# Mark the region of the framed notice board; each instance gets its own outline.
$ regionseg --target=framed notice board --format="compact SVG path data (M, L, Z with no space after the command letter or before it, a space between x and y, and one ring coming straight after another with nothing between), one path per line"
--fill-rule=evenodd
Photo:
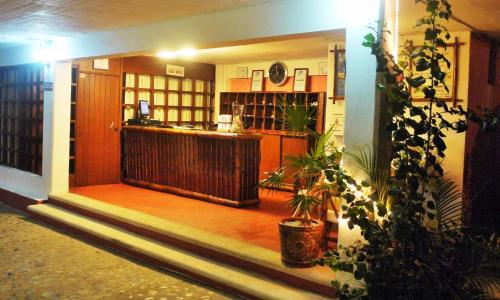
M341 100L345 98L345 89L346 67L346 58L345 60L346 54L345 49L337 49L335 48L334 52L335 56L334 73L334 82L333 101L337 100Z

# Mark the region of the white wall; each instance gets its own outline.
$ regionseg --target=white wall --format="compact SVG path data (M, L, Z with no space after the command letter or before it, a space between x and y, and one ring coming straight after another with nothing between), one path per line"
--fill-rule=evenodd
M34 62L32 53L33 53L31 46L18 46L16 47L0 49L0 66L7 66L12 65L25 64Z
M47 195L53 190L67 190L68 180L69 136L69 115L71 67L71 63L53 63L45 66L44 79L45 82L53 82L53 91L44 90L43 141L42 176L12 168L0 166L0 188L14 192L32 199L41 200L47 199ZM16 59L11 60L13 64L30 62L32 55L24 56L16 54L10 57ZM54 117L54 111L57 114L57 118Z
M52 99L49 119L51 123L48 129L49 132L43 132L50 137L44 142L50 143L44 150L47 154L44 161L47 165L43 165L47 172L43 174L47 177L47 189L48 193L61 192L67 192L69 185L68 175L69 173L69 151L71 100L71 63L68 62L64 63L56 63L55 68L54 89L52 93Z

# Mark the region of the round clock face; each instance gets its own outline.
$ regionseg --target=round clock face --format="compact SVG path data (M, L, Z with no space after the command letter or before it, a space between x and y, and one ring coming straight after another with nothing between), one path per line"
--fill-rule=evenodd
M287 79L287 68L285 64L281 62L274 62L269 69L269 77L272 83L276 85L283 85Z

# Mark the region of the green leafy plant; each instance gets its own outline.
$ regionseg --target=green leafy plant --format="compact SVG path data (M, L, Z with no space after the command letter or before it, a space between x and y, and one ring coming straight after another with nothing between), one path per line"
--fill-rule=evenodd
M310 133L310 127L314 120L314 116L316 115L316 111L315 107L307 107L303 105L288 105L285 107L279 107L283 112L285 116L285 128L293 132L304 133Z
M325 173L331 173L339 167L342 154L336 148L332 140L333 132L333 128L331 128L324 133L319 135L312 132L308 131L310 135L315 135L314 141L314 145L307 153L300 155L287 156L285 165L268 174L267 178L260 183L261 187L272 189L282 189L285 185L285 179L293 179L294 185L294 194L289 204L293 211L293 217L298 217L303 219L305 224L310 224L312 211L324 201L323 192L327 192L332 191L331 185L324 185Z
M447 132L464 132L467 128L466 119L479 123L484 130L494 130L498 123L497 115L487 110L479 113L459 107L451 108L443 101L436 97L436 88L448 89L444 80L446 74L441 68L442 64L451 65L442 52L450 36L445 27L438 22L448 20L452 12L450 4L445 0L416 1L426 4L426 15L417 21L417 27L423 28L425 44L415 49L407 47L407 58L400 67L383 47L382 28L375 28L375 34L368 34L362 44L369 48L377 61L377 71L383 75L383 82L377 86L384 94L391 119L387 127L392 137L390 164L392 168L392 177L375 173L373 155L361 153L353 158L359 167L367 173L370 180L359 183L340 168L329 174L329 182L333 182L346 203L343 207L342 218L347 219L348 228L360 227L363 240L349 246L327 252L317 263L336 270L350 273L363 284L354 287L348 284L333 283L339 290L341 298L392 299L469 299L489 297L500 281L499 265L500 253L496 235L489 235L487 231L478 231L456 222L459 209L456 203L459 196L454 185L442 179L444 171L441 165L447 147L445 139ZM426 102L421 106L413 105L410 88L423 90ZM427 71L428 75L414 75L404 69L412 63L417 71ZM435 220L438 224L436 228L428 226L427 220ZM389 211L387 199L391 198Z
M452 180L444 178L438 178L433 182L431 184L431 190L434 196L427 203L427 207L436 212L437 218L437 230L444 230L458 226L462 223L462 193L458 188L458 187Z
M390 187L390 165L379 156L377 151L370 147L359 149L357 153L353 153L345 152L353 160L354 164L368 176L369 180L368 185L374 189L371 195L371 199L377 200L390 208L390 199L389 195Z

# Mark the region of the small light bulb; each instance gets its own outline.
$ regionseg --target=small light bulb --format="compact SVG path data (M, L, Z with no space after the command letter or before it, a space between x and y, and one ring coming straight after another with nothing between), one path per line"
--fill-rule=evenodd
M183 49L177 52L180 54L180 55L188 57L191 57L196 55L196 50L192 48L185 48L187 49Z
M177 53L172 51L161 51L156 54L156 55L161 58L175 58L177 55Z

